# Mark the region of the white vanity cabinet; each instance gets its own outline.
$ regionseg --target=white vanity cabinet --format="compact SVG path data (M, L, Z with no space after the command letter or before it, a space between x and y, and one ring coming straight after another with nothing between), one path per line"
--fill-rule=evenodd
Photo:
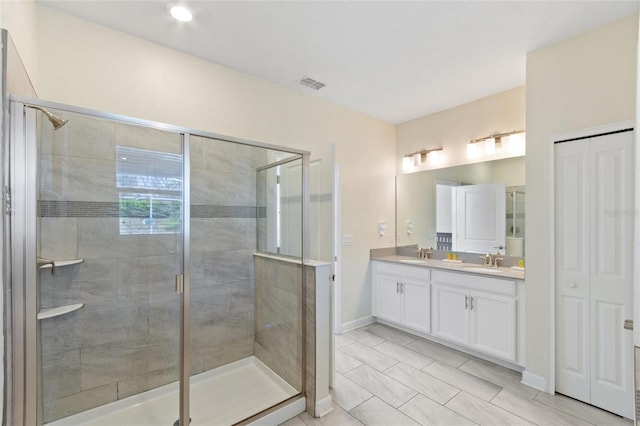
M372 298L372 306L373 316L384 321L422 333L430 334L430 287L429 282L431 272L428 268L377 261L373 261L372 266L373 285Z
M509 361L516 362L517 328L517 293L516 281L486 277L477 275L434 270L431 275L433 292L432 309L432 335Z

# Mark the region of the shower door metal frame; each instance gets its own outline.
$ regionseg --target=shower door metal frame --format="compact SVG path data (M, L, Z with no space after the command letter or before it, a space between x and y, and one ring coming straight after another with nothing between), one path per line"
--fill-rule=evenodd
M190 135L232 143L285 152L302 156L302 289L301 307L302 321L302 397L306 392L306 267L309 250L309 151L290 148L181 127L177 126L84 108L16 96L9 96L9 116L10 130L3 149L8 155L9 170L3 174L3 185L11 204L10 212L4 211L9 218L10 235L4 235L4 247L11 250L2 254L8 270L4 275L11 280L5 286L11 296L4 303L11 315L6 320L7 334L6 349L7 381L9 385L5 392L5 423L16 425L36 425L41 419L38 407L38 383L37 308L38 298L36 284L36 222L29 223L33 218L37 218L37 171L39 166L37 156L36 113L34 107L48 108L181 134L182 138L183 172L183 289L181 293L180 356L180 378L179 425L189 425L190 373L189 367L191 323L190 296ZM287 403L292 397L274 407Z
M11 340L7 342L7 364L11 366L10 396L11 407L7 406L8 424L25 425L37 425L38 406L37 399L37 374L38 370L36 338L37 334L36 249L36 222L29 219L36 218L37 161L28 161L37 157L35 126L35 110L26 108L25 104L11 103L11 141L9 149L10 163L9 182L4 185L10 187L10 208L4 212L10 216L10 253L4 254L11 257L11 282L25 284L9 287L10 299L4 303L11 303ZM34 285L25 285L29 282Z
M190 267L191 263L190 248L190 193L191 189L190 182L190 133L183 133L182 138L183 172L183 221L183 247L182 288L178 289L181 293L180 316L179 381L179 413L178 426L190 425L190 361L191 311L190 288Z

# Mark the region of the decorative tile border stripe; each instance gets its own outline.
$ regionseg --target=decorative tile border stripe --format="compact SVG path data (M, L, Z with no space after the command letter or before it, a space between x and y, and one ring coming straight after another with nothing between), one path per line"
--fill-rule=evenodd
M65 201L38 200L38 217L60 217L93 218L120 217L120 204L116 202ZM266 217L266 208L262 207L248 206L195 205L191 205L191 218L256 218L256 214L261 218Z
M256 218L256 207L252 206L232 206L210 205L191 205L191 217L194 218Z
M38 217L119 217L120 213L119 202L100 202L78 201L58 201L38 200Z

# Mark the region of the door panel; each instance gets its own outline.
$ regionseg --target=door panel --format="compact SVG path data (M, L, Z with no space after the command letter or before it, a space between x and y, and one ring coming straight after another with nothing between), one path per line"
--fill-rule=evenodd
M596 332L594 336L595 344L593 379L604 384L612 385L619 388L621 387L621 366L616 359L617 355L622 349L622 334L624 330L621 328L618 329L617 325L624 321L623 316L623 310L624 306L617 304L596 302L593 310L594 318L594 323Z
M402 279L402 298L404 305L403 309L404 315L403 323L408 327L426 333L430 333L430 298L429 285L421 282L407 279Z
M37 218L33 218L37 228L37 256L57 262L55 270L47 266L38 268L37 291L37 342L39 370L38 387L39 422L49 422L178 381L179 356L178 347L181 299L174 289L175 277L183 272L182 202L183 198L183 160L181 135L63 111L54 112L70 121L56 132L41 115L37 138L38 166ZM178 395L170 406L170 422L178 418Z
M633 186L633 132L625 132L558 144L555 148L556 158L556 217L556 386L558 391L629 418L633 418L633 393L632 332L623 329L624 319L633 319L633 278L632 274L633 232ZM582 364L589 366L585 374L575 369ZM579 339L571 336L582 335ZM577 352L582 347L582 355Z
M514 298L490 294L470 292L471 302L471 345L484 352L492 354L504 359L510 360L515 362L516 358L516 311Z
M454 188L456 203L453 238L453 250L462 251L485 252L503 250L505 245L506 201L506 187L504 183L495 183L493 184L469 185Z
M467 291L450 285L441 285L433 283L432 285L434 301L433 305L433 315L432 334L452 341L467 345L469 341L469 321L468 298Z
M563 143L555 146L555 215L556 295L556 391L586 402L590 400L589 312L589 250L588 214L589 200L589 157L583 146L577 143Z
M634 372L632 358L633 332L623 329L624 319L633 319L633 272L632 268L633 238L633 214L628 213L634 211L632 175L633 143L633 131L591 139L591 146L591 254L591 283L592 331L591 352L594 356L591 368L591 400L593 404L633 419L633 379Z
M399 292L399 281L393 277L382 275L378 275L376 279L377 292L376 309L375 315L379 318L395 322L399 322L401 319L401 298Z

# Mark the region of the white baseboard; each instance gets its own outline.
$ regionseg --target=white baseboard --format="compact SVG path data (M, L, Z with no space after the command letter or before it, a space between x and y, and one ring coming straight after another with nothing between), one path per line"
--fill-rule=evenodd
M342 324L340 328L340 333L345 333L367 325L373 324L375 321L374 317L370 316L360 318L356 320L345 323Z
M529 372L525 370L522 373L522 378L521 383L541 391L547 392L546 385L546 379L543 377Z
M322 417L334 410L333 409L333 403L332 398L329 394L328 396L322 399L316 401L316 417Z

